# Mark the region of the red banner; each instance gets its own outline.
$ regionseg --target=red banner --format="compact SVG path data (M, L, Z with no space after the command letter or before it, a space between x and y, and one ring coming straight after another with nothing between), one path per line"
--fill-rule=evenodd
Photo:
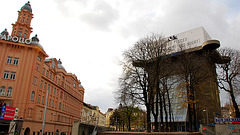
M5 113L4 118L5 119L10 120L14 120L14 118L15 114L13 113Z
M11 113L15 114L15 112L16 108L14 107L6 106L5 113Z

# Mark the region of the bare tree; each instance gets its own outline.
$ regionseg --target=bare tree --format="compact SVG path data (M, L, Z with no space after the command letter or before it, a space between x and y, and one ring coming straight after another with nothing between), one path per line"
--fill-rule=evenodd
M118 110L120 109L116 109L116 111L115 109L113 113L110 117L110 124L111 126L115 126L117 131L118 129L120 131L121 127L123 127L124 129L123 122L123 118L120 111Z
M138 105L136 104L137 100L133 99L136 97L132 96L131 88L133 87L129 84L128 80L129 81L132 81L125 78L126 79L121 78L120 81L120 89L116 94L116 98L119 103L120 101L120 105L119 108L118 108L121 113L123 118L122 118L127 125L128 131L132 130L131 129L131 122L137 118L134 115L135 112L136 114L138 109L134 106ZM130 83L130 84L134 84L132 83Z
M217 65L218 69L218 81L219 87L229 93L231 98L232 103L235 110L236 116L238 118L240 117L240 113L237 102L236 101L236 92L237 94L240 90L239 83L240 85L240 51L238 50L233 49L229 48L221 48L223 49L219 49L219 53L223 56L226 56L230 58L230 61L226 63L220 64Z
M204 102L211 98L211 94L207 94L212 91L207 91L203 90L210 84L215 85L210 83L214 82L213 83L216 81L210 81L213 77L215 72L211 70L215 69L215 67L212 67L212 62L211 57L208 56L212 53L209 51L205 50L201 50L199 51L191 51L187 54L186 52L182 54L177 58L178 64L176 65L177 67L177 74L182 82L182 83L179 88L180 88L185 91L186 98L186 102L183 102L183 106L187 104L188 115L189 125L189 131L195 130L196 132L197 128L197 115L202 112L203 108L202 105L204 105L204 107L208 107L207 105L202 102Z
M165 56L167 52L168 48L166 43L169 41L164 40L163 36L157 34L153 34L145 37L136 42L133 47L128 50L124 52L124 56L125 62L124 66L125 72L124 74L126 75L123 80L128 84L125 85L131 86L127 88L129 89L130 87L131 95L137 100L145 105L147 113L147 131L149 132L151 131L151 127L150 114L152 110L152 112L155 118L155 122L156 124L155 128L158 128L157 122L158 118L158 105L153 105L155 96L157 91L159 91L159 86L158 88L159 83L160 67L160 60L158 60L161 56ZM151 77L148 75L151 74ZM158 100L157 102L154 103L158 103ZM156 109L153 108L155 107Z

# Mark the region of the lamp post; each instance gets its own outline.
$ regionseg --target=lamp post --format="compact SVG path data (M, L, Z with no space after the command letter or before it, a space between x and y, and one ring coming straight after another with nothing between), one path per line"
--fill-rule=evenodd
M53 121L52 119L54 126L53 130L55 133L55 128L56 122L55 118L56 114L55 113L51 113L52 117L53 115Z
M206 110L207 116L207 126L209 124L208 119L208 110L206 109L202 110L205 112Z
M42 134L40 135L45 135L44 130L45 126L45 122L47 109L48 96L49 92L49 87L47 90L46 100L45 103L44 114L42 126Z

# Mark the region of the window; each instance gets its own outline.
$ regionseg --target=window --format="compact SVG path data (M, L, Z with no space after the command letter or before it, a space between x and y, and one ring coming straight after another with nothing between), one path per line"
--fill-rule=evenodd
M45 90L46 88L47 83L45 81L44 88Z
M49 99L49 106L51 106L51 99Z
M44 76L45 69L44 67L42 73Z
M27 33L24 33L24 37L25 39L27 35L25 34Z
M59 108L58 108L60 111L61 107L61 102L59 102Z
M6 96L9 97L13 96L12 95L12 87L8 87Z
M35 77L34 79L34 83L36 86L37 82L37 77Z
M60 97L61 98L62 98L63 92L61 90Z
M37 72L39 68L39 64L37 64L36 68Z
M4 71L3 79L8 79L9 73L9 71Z
M46 76L48 76L48 71L47 69Z
M5 87L3 85L0 89L0 96L5 96Z
M38 103L40 103L40 98L41 96L39 94L38 99Z
M54 107L54 99L52 102L52 107Z
M40 62L41 60L41 59L38 55L37 58Z
M26 21L25 20L24 16L22 22Z
M14 58L13 65L18 65L19 58Z
M12 57L8 57L7 60L7 64L11 64L12 62Z
M52 75L50 72L50 77L49 77L51 80Z
M56 110L57 101L55 101L55 108Z
M34 97L35 93L36 92L32 91L30 99L32 101L34 101Z
M42 88L43 81L41 79L40 88Z
M49 83L48 86L48 90L49 92L50 85Z
M54 94L55 96L56 89L55 87L54 90Z
M51 93L52 95L53 87L53 86L51 86Z
M42 104L44 104L44 95L42 98Z
M10 77L11 80L15 80L16 72L11 72Z
M20 32L19 30L18 36L21 36L22 34L21 30Z

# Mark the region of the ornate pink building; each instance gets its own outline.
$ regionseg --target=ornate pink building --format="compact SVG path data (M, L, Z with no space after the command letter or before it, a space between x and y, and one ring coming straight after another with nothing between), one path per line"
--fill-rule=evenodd
M17 112L14 114L15 118L7 117L7 112L0 118L0 132L9 132L14 131L23 134L37 135L41 134L44 115L44 109L47 102L46 118L44 132L49 135L66 133L64 134L71 134L73 121L81 121L81 111L83 107L84 89L81 84L76 75L71 73L68 73L63 66L61 61L54 58L47 58L48 56L40 44L37 35L31 38L30 37L32 30L31 26L31 21L33 17L31 6L28 1L18 12L18 18L15 24L13 24L12 34L10 36L6 29L0 34L0 103L8 107L8 108L12 107Z

